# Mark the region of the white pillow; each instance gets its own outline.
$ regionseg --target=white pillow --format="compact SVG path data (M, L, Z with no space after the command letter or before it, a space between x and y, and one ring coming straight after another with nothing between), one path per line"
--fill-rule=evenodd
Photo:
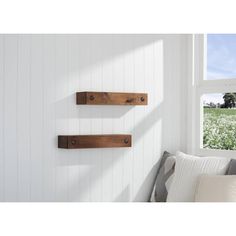
M195 201L198 202L236 202L236 175L204 175L199 178L199 183L196 192L195 197Z
M229 164L230 160L229 158L211 157L199 157L185 154L181 152L177 152L176 157L175 171L172 184L171 184L167 199L168 202L193 202L195 198L194 199L195 194L198 177L203 174L225 174Z

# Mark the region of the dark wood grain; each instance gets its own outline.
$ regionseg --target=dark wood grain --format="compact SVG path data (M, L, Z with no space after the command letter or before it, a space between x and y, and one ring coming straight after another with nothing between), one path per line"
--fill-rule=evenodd
M126 147L131 147L131 135L120 134L118 135L80 135L70 136L72 135L66 136L64 135L58 136L58 148L74 149L89 148L105 148Z
M76 97L76 103L79 105L147 105L148 103L148 95L145 93L131 93L103 92L77 92Z

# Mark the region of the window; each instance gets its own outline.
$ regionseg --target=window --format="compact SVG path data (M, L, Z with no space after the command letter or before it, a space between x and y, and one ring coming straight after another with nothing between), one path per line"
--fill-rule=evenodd
M234 34L211 34L207 35L207 75L205 79L209 80L222 79L229 79L236 78L236 35Z
M213 149L232 150L236 150L236 111L235 107L236 93L215 93L213 94L205 94L202 96L203 116L203 148Z
M192 131L191 146L193 152L204 155L222 155L231 157L236 155L236 34L211 34L207 35L194 35L194 58L194 73L191 96L192 96L192 104L195 104L192 110Z

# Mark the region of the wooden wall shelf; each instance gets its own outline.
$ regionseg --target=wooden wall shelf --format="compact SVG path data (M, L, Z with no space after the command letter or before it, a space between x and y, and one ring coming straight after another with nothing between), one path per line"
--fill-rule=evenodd
M104 148L125 147L131 147L131 135L126 135L120 134L118 135L75 135L77 136L67 135L68 136L62 135L58 136L58 148L72 149L91 148Z
M76 97L76 103L79 105L147 105L148 103L148 95L145 93L131 93L103 92L90 92L86 91L88 92L77 92Z

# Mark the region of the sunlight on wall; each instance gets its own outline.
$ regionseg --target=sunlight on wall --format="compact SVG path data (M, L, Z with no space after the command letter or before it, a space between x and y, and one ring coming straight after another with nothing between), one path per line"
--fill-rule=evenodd
M0 188L2 192L0 200L20 201L147 201L150 193L156 171L158 161L165 148L176 150L180 145L179 137L181 132L179 107L180 101L182 72L179 68L182 56L182 36L176 35L36 35L32 37L28 35L21 35L18 40L18 36L0 36L0 52L5 51L6 58L0 57L0 68L5 68L4 84L4 92L1 98L5 105L0 107L1 120L6 121L13 120L14 126L5 126L4 122L0 122L0 129L4 136L4 140L13 140L11 144L17 148L14 155L10 151L10 143L0 140L3 150L0 154L0 163L5 163L0 172ZM122 133L132 134L132 148L68 150L57 149L57 135L70 134L119 134ZM147 92L149 101L147 106L79 106L75 104L75 92L88 90L99 91L130 92ZM15 56L14 47L19 51L20 64ZM22 82L17 81L13 75L17 73ZM170 114L170 109L174 114L174 121ZM18 135L14 130L17 125ZM3 45L4 40L9 43Z

